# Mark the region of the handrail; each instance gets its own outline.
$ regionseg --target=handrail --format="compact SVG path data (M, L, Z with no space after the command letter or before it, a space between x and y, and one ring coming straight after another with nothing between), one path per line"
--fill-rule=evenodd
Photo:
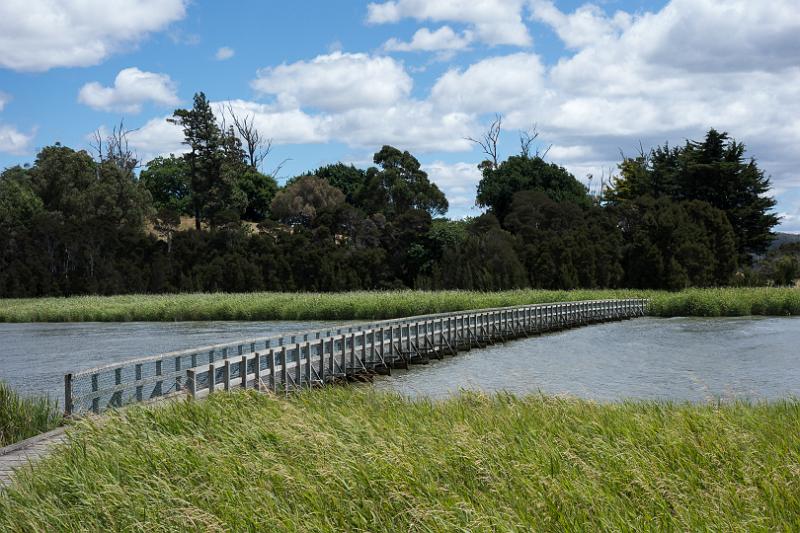
M65 376L65 411L68 415L90 409L87 400L91 400L91 410L97 412L126 403L164 396L197 387L186 371L192 370L193 380L200 378L217 386L218 376L228 387L232 378L247 387L251 373L256 387L264 372L269 373L272 386L276 383L276 367L280 365L280 386L286 390L325 381L311 365L320 364L323 377L326 363L331 366L333 378L337 378L334 364L339 364L339 378L389 368L429 354L441 354L448 344L450 353L497 338L504 339L596 322L643 316L646 312L648 299L620 299L547 303L429 314L263 337L176 351L100 366ZM348 351L352 368L326 354L327 349L331 353ZM212 365L217 360L225 366L215 368L212 381L207 370L196 370ZM305 375L300 375L300 365L306 365ZM279 362L274 359L277 351L283 358ZM290 367L295 373L294 377L286 374ZM266 357L259 359L259 353L264 353ZM421 346L420 335L426 344Z

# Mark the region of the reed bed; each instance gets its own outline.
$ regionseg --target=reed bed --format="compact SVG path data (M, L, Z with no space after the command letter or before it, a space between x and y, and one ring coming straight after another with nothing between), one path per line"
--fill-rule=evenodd
M90 296L62 298L13 299L0 300L0 322L133 321L260 320L375 320L442 312L551 302L634 297L651 298L650 312L657 316L697 316L800 315L800 289L780 288L724 288L719 289L690 289L679 292L618 290L585 290L565 291L521 290L497 292L450 291L405 291L326 293L320 294L304 293L176 294L160 295Z
M45 397L26 398L21 396L4 382L0 381L0 448L23 440L53 429L61 424L62 416L57 402Z
M182 401L158 407L136 407L114 414L102 426L86 420L73 430L67 444L33 470L23 470L0 498L0 530L7 531L167 531L505 531L664 530L765 531L800 530L800 405L795 401L695 405L649 402L602 404L558 397L464 394L442 401L415 400L353 387L333 387L302 393L289 401L251 392L220 393L203 402Z

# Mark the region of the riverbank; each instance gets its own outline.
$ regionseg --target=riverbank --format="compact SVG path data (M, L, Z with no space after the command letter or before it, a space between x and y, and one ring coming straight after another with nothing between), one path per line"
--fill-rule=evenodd
M34 469L19 474L15 485L0 497L0 529L60 531L79 525L88 530L161 530L165 529L238 530L273 528L289 531L356 530L372 531L649 529L684 530L794 529L800 527L800 500L797 482L800 465L800 404L791 400L759 405L740 404L597 403L540 396L526 397L465 395L442 402L415 401L345 386L311 391L286 400L253 393L218 394L204 402L183 401L157 407L127 409L100 426L84 420L65 447Z
M57 402L44 397L23 397L0 380L0 448L7 446L53 429L62 423L62 415Z
M444 312L551 302L643 297L651 300L650 313L656 317L693 316L800 315L800 290L788 288L725 288L721 289L689 289L677 292L621 290L585 290L563 291L525 290L496 292L444 291L433 292L417 291L361 292L315 294L305 293L180 294L158 295L92 296L63 298L12 299L0 300L0 322L115 322L138 321L263 320L375 320Z

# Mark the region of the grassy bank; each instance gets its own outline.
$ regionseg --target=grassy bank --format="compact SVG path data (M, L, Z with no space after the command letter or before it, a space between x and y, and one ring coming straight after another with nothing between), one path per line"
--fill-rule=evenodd
M29 398L22 397L6 384L0 380L0 448L53 429L61 423L62 416L56 402L43 397Z
M330 293L326 294L288 293L133 295L126 296L19 299L0 300L0 322L119 321L232 320L339 320L391 318L441 312L548 302L629 297L646 297L652 299L651 312L659 316L695 316L800 315L800 290L768 288L731 288L727 289L691 289L679 292L612 290L587 290L563 291L523 290L485 293L464 291L423 292L419 291Z
M370 391L334 387L306 393L287 401L253 393L219 394L204 403L181 402L158 408L134 408L97 428L86 421L67 447L38 466L37 471L20 473L16 485L0 498L0 530L103 530L171 530L389 531L666 530L779 530L800 528L800 404L790 401L767 404L685 405L650 403L597 404L556 398L467 395L442 402L411 401Z

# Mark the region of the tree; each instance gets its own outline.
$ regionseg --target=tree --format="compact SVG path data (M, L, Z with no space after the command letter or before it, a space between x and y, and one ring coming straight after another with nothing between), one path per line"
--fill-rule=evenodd
M657 199L645 196L620 205L618 210L625 243L623 250L623 262L625 273L625 284L629 287L677 290L690 286L707 286L726 285L736 270L735 238L733 230L724 213L704 202L696 201L676 202L664 197Z
M331 185L340 189L344 193L347 202L357 207L362 207L357 200L361 194L366 182L366 172L351 165L346 165L342 163L336 163L321 167L314 171L308 174L327 180Z
M443 215L448 209L447 199L440 189L428 179L427 173L422 172L420 162L407 151L402 152L396 148L384 145L374 156L373 160L381 169L373 167L367 171L365 183L358 195L357 201L369 214L380 212L390 218L399 216L408 211L417 209L425 211L430 215Z
M502 229L496 218L490 214L485 214L468 223L466 234L461 242L445 246L441 261L436 265L433 275L433 284L434 288L481 290L485 291L514 289L528 286L525 269L514 249L515 239L510 233Z
M621 176L614 181L614 187L607 197L610 202L617 204L644 196L656 198L666 197L678 201L699 200L707 203L725 213L734 231L738 260L744 264L750 264L753 254L763 253L773 238L772 229L778 222L778 217L771 211L776 201L767 195L770 181L758 167L755 159L745 159L745 145L732 139L727 134L711 129L702 142L688 141L681 147L671 148L666 144L632 159L626 158L620 165Z
M303 176L298 179L277 193L272 201L271 206L272 215L277 219L287 223L309 225L322 210L334 208L344 203L344 193L337 188L332 186L325 180L312 176Z
M190 170L186 159L169 154L169 157L158 157L150 161L140 175L140 179L144 186L150 193L153 201L153 205L156 210L169 210L179 215L191 215L193 211L190 184Z
M535 288L558 289L571 289L581 287L615 287L619 285L623 274L620 262L621 235L607 214L597 207L583 208L571 202L555 202L542 191L522 191L515 193L505 226L517 237L517 253L526 267L530 285Z
M478 205L489 208L494 215L503 223L511 208L514 194L521 191L540 191L556 202L570 202L586 208L591 204L587 188L564 168L552 163L548 163L538 156L519 155L510 157L495 168L490 165L482 165L483 176L478 185L477 198Z
M236 184L246 198L246 205L242 217L246 221L259 222L264 220L270 215L270 205L278 190L278 184L272 176L266 175L250 167L242 170L237 179Z
M176 109L170 121L182 126L185 138L184 142L191 150L184 155L189 171L189 184L196 229L201 230L201 221L206 221L215 226L235 221L244 207L246 199L236 185L236 178L244 163L245 153L232 131L221 131L205 94L201 92L194 95L192 110Z

